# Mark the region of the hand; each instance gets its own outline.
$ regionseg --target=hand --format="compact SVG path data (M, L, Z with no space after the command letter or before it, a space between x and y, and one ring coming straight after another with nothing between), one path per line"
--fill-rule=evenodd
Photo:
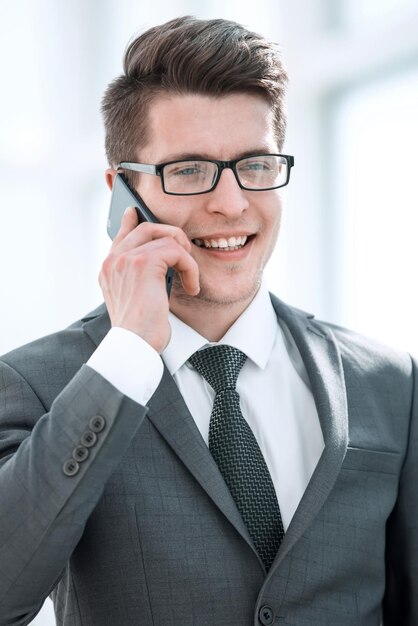
M169 267L173 267L180 276L184 290L190 295L196 295L199 291L199 273L197 264L191 255L191 243L183 231L177 227L163 224L143 223L139 225L136 210L131 206L123 216L121 227L102 266L99 276L99 281L109 313L112 325L125 328L139 335L160 353L164 350L169 341L171 331L168 321L169 304L166 289L166 273Z

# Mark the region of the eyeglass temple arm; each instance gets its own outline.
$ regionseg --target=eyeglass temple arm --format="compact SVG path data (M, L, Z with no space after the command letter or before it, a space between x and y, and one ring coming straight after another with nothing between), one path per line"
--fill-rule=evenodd
M117 167L138 172L151 174L152 175L156 175L157 169L155 165L142 164L127 162L121 162Z

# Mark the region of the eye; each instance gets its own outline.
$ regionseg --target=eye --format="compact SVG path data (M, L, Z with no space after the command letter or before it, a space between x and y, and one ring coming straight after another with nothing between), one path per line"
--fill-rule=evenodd
M201 176L206 174L207 168L204 163L194 162L181 162L177 163L174 163L166 167L165 172L165 176L176 177L181 178Z
M263 171L271 171L271 163L266 160L260 159L255 159L253 160L246 160L239 164L240 171L254 172Z
M199 168L195 167L189 167L191 166L183 168L182 168L175 171L171 172L172 175L181 176L186 176L195 175L199 173L200 172Z

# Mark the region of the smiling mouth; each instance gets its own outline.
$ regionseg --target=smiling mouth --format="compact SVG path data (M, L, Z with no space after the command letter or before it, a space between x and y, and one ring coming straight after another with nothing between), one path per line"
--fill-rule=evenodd
M197 246L203 248L210 249L214 249L227 252L237 250L245 246L255 235L251 235L249 236L232 236L227 238L205 239L193 239L192 242Z

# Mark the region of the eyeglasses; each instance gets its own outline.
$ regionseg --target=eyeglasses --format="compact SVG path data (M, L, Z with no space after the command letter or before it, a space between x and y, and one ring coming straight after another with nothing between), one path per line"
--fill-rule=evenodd
M289 184L290 170L294 165L294 156L278 154L258 154L229 161L194 159L172 161L155 165L127 162L121 162L117 168L148 174L160 176L163 190L166 194L175 195L195 195L207 193L213 190L216 186L224 169L232 169L238 184L243 190L258 191L264 191L279 188Z

